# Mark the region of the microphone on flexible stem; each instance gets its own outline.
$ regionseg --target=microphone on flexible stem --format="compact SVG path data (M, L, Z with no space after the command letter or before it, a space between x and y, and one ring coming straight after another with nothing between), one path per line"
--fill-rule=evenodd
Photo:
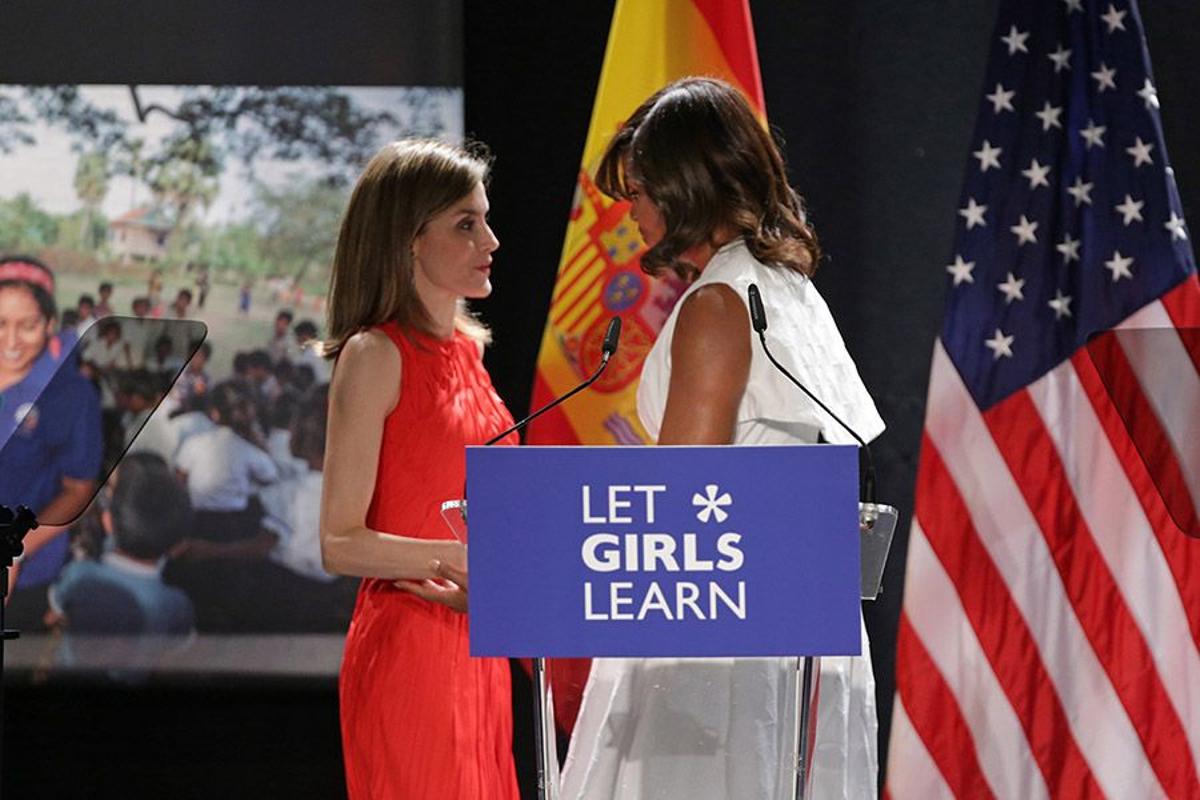
M547 765L555 763L555 746L556 738L549 689L549 679L544 658L536 657L532 659L532 676L534 685L535 747L538 754L537 773L538 785L546 791L539 791L540 797L555 796L549 788L551 784L547 771ZM615 316L610 319L603 341L600 364L590 377L567 393L553 400L486 442L483 446L490 446L512 433L522 429L538 417L594 383L604 371L618 346L622 322L620 318Z
M612 356L617 350L621 328L621 320L618 316L610 319L603 341L600 365L590 377L567 393L553 400L510 427L485 442L483 446L490 446L514 432L521 430L542 414L564 402L596 381L604 371ZM453 500L442 504L443 516L452 507L465 518L465 501ZM456 530L454 535L462 541L463 536ZM466 486L464 481L462 497L466 498Z
M610 320L602 344L601 362L593 374L583 382L564 395L560 396L486 442L483 446L490 446L512 433L521 430L539 416L562 403L577 393L588 387L600 377L618 347L622 323L620 317L613 316Z
M750 284L748 292L751 320L754 331L758 334L764 352L772 364L786 377L801 390L844 429L848 432L859 445L866 457L863 483L861 488L863 503L869 508L873 508L875 503L875 472L871 452L864 440L846 423L834 413L806 387L787 370L771 353L767 345L765 335L767 324L765 310L760 293L756 284Z
M765 309L757 285L749 284L748 297L752 326L758 335L764 352L772 365L802 391L852 436L866 457L859 507L860 549L860 598L873 600L877 595L895 523L895 509L888 506L877 506L874 500L875 473L870 450L863 439L846 423L834 413L775 358L767 346L765 334L767 327ZM796 784L793 796L805 798L805 783L812 767L804 743L809 741L814 664L812 658L802 658L803 667L797 671L796 691L799 698L794 732L800 749L797 759ZM881 533L882 548L868 547L868 540L876 539L874 533ZM875 569L867 570L868 561Z

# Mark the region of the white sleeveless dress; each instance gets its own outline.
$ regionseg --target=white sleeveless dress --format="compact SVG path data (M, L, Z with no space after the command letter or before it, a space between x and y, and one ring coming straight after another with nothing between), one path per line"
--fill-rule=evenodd
M562 800L646 800L664 798L694 800L782 800L791 796L795 659L658 659L595 659L562 774ZM658 438L668 393L671 345L678 312L690 294L707 283L726 283L746 302L748 285L758 284L768 320L767 339L773 355L868 442L885 428L861 380L824 301L810 281L795 272L767 267L756 260L740 238L720 249L674 307L645 362L638 392L638 415L651 436ZM862 657L822 659L812 794L816 798L875 798L878 763L874 681L864 628ZM815 443L819 435L833 443L854 443L851 437L771 365L755 340L747 389L740 405L735 438L737 444Z

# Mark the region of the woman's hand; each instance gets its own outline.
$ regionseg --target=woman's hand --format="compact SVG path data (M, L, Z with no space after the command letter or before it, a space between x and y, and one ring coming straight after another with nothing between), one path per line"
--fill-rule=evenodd
M398 588L428 601L441 604L461 613L467 613L468 574L465 567L460 568L447 562L435 560L430 562L430 570L438 577L420 581L402 580L393 583Z

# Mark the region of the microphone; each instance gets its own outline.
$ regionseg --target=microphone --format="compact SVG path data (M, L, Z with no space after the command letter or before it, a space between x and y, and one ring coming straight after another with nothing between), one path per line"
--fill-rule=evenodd
M614 316L610 321L605 334L602 345L602 367L607 364L612 355L616 352L618 346L622 325L621 317Z
M564 402L577 393L588 387L600 377L618 347L622 323L620 317L615 316L610 319L603 341L600 365L590 377L567 393L553 400L486 442L483 446L490 446L512 433L521 430L539 416Z
M767 324L765 310L758 287L752 283L748 288L748 296L752 326L758 335L764 352L772 365L799 388L846 431L860 445L861 451L866 455L862 491L863 504L870 508L875 507L875 472L871 452L865 441L846 423L831 410L781 364L771 353L767 345L765 335Z
M748 289L748 295L752 325L755 332L761 335L765 334L767 326L765 311L759 291L756 284L751 284Z

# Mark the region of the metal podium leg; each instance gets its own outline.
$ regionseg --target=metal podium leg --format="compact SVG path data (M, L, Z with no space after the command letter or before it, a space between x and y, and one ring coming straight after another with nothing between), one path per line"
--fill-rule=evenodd
M812 765L809 758L808 745L811 722L811 699L814 663L813 657L802 657L797 660L796 679L797 700L794 724L795 744L796 748L795 773L792 795L793 800L805 800L807 784Z
M535 720L535 736L538 791L539 800L557 800L559 794L557 782L557 757L556 732L544 658L533 658L533 696Z

